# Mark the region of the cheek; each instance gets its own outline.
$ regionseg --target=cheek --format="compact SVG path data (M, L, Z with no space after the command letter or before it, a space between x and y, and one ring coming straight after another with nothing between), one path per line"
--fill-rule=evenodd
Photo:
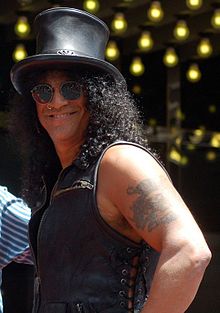
M36 110L37 116L41 124L43 125L43 107L41 105L37 104L36 105Z
M37 115L39 118L40 110L40 105L37 103L35 104L36 108Z

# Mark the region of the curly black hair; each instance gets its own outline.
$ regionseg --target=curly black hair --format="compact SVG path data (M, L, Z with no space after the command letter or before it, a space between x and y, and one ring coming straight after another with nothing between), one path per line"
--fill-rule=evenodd
M144 130L141 117L131 93L126 89L124 84L113 82L108 75L85 73L80 76L81 83L85 86L88 97L89 122L86 137L77 160L78 165L83 169L88 167L101 153L109 144L119 140L127 141L137 143L149 149L147 138L144 134ZM23 163L24 167L22 180L23 184L22 192L22 196L30 206L35 206L39 195L39 191L42 186L42 178L46 183L50 191L61 169L61 165L57 155L52 141L47 133L40 124L37 117L36 108L29 92L23 97L17 95L10 113L10 132L19 140L19 148L22 154Z

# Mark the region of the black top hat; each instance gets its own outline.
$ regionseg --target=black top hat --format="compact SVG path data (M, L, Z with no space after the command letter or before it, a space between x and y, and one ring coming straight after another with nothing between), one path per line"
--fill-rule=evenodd
M35 25L37 32L36 41L36 54L26 58L14 65L11 70L11 81L17 91L21 94L28 88L28 83L30 80L30 76L42 69L68 69L80 67L84 67L88 70L96 72L98 71L110 74L115 81L124 82L124 78L117 68L104 60L104 55L106 46L109 36L109 30L105 23L96 17L86 12L74 8L62 7L48 9L38 14L35 20Z

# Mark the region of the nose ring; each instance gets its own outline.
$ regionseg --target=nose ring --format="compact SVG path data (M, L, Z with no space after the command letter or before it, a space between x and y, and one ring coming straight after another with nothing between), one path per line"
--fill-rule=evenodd
M48 104L47 103L47 108L48 110L52 110L52 107Z

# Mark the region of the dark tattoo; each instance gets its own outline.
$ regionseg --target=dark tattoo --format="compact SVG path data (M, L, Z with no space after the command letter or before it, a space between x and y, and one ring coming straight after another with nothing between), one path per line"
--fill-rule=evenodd
M143 230L146 226L150 233L153 229L162 224L167 224L176 219L176 216L169 209L169 205L160 192L149 180L145 180L141 182L135 187L128 187L127 192L128 195L137 195L137 197L130 208L133 212L133 217L132 219L136 226L138 228Z

